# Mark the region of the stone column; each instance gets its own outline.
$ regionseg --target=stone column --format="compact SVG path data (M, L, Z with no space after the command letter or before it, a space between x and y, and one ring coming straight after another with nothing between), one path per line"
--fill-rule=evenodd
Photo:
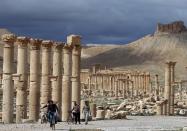
M13 71L14 49L14 43L17 37L12 34L5 34L2 36L2 40L4 43L3 60L3 81L2 79L3 97L2 120L2 122L7 123L12 123L13 121L13 105L14 91L12 75Z
M88 78L88 88L90 92L91 90L91 81L92 77L90 75Z
M51 98L50 93L51 95L50 90L50 80L49 78L51 66L51 53L52 41L43 41L41 45L42 49L42 56L41 60L42 58L41 62L42 66L41 77L41 90L40 95L41 93L40 98L40 106L42 107L48 103L48 100L52 99Z
M115 98L118 98L118 80L115 80Z
M126 97L127 97L131 96L128 94L130 93L129 90L130 92L129 87L129 79L127 79L126 82Z
M112 88L113 83L112 85L113 81L112 79L114 78L111 76L109 78L109 86L110 86L109 90L112 91L113 87Z
M94 75L95 79L95 90L98 90L98 83L97 78L97 74Z
M80 83L80 72L81 56L81 37L77 35L71 35L67 37L67 43L71 45L73 45L72 56L72 101L76 101L78 105L79 103L80 105L80 94L81 90Z
M52 74L55 78L56 76L56 79L52 81L52 99L56 104L57 102L58 107L61 108L62 92L62 49L64 45L64 43L53 43L53 69ZM61 115L61 110L60 113Z
M131 81L131 97L134 97L134 81Z
M158 79L158 75L156 73L155 78L155 95L158 96L159 94L159 86Z
M170 101L170 115L174 115L174 87L176 87L171 85L171 90L170 94L171 92ZM176 62L171 62L170 66L171 70L170 68L171 72L171 83L172 85L175 81L175 68Z
M146 93L149 94L151 93L150 84L150 73L148 71L146 74Z
M20 76L18 81L15 81L16 91L16 123L20 123L23 118L24 120L27 116L27 78L28 80L27 73L27 52L27 45L29 41L29 39L25 37L18 37L16 42L18 46L17 64L17 75L21 75Z
M101 90L104 90L104 75L99 76L101 77Z
M171 79L170 64L170 62L166 62L165 73L165 84L164 97L167 101L166 108L167 106L166 115L169 115L170 113L170 100L171 86L171 82L170 84Z
M167 100L163 100L165 101L162 101L162 109L163 115L167 115L167 105L168 101Z
M96 105L97 104L93 103L90 105L90 109L92 117L96 118L94 117L96 117L96 112L97 108L96 110Z
M39 86L40 78L40 47L42 41L38 39L30 39L30 79L29 96L29 119L35 121L37 121L39 117L40 101L40 84Z
M123 97L125 100L126 96L126 83L127 82L123 81Z
M182 81L178 83L179 89L179 100L182 101L183 99L183 97L182 94L183 96L182 91L183 91L182 86Z
M142 76L143 75L139 74L139 90L141 95L143 90L142 87Z
M71 102L72 95L71 93L72 93L71 83L72 67L72 45L66 44L65 44L63 48L63 62L64 62L63 66L64 70L62 86L62 109L61 107L62 111L62 121L67 121L69 115L68 114L68 113L71 109L71 104L72 100Z
M157 104L157 108L156 113L158 115L163 115L163 110L162 103L163 102L159 101L155 104Z

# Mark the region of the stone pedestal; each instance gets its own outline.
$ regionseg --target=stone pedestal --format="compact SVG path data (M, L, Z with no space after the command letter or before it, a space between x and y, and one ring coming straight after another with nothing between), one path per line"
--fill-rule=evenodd
M14 49L14 43L16 38L17 37L12 34L6 34L2 36L2 40L4 43L3 60L3 80L2 84L3 92L3 101L2 118L2 122L7 123L12 123L13 121L13 105L14 91L12 75L13 71Z
M166 100L165 99L162 103L162 107L163 105L162 109L163 115L168 115L167 112L167 105L168 101Z
M16 42L18 46L17 66L17 75L21 75L20 76L19 80L15 81L16 91L16 123L20 123L22 119L26 119L27 115L27 78L28 80L27 71L27 52L27 45L29 41L29 39L25 37L18 37Z
M59 109L61 108L62 92L62 49L64 45L64 43L53 43L53 69L52 74L55 78L56 77L53 81L52 79L52 100L58 105ZM61 115L61 109L60 111L60 117Z
M37 121L39 117L40 101L40 84L39 86L40 80L40 50L40 46L42 41L38 39L30 39L30 80L29 97L29 119L35 121Z
M96 104L94 103L93 102L90 106L91 113L92 117L96 118L94 117L96 117L96 112L97 108L96 110Z
M104 120L105 118L105 111L103 110L97 110L96 119L97 120Z
M158 101L157 103L157 107L156 114L159 115L163 115L163 109L162 102Z
M50 57L51 59L51 50L52 42L50 41L43 41L41 45L42 49L42 59L41 57L42 61L41 59L42 63L41 61L42 65L41 78L41 90L40 95L41 93L40 98L40 106L42 107L48 103L48 99L49 100L51 99L50 94L51 94L50 91L51 93L50 88L50 80L49 78L51 66L50 66L51 64L50 59L51 61Z
M72 99L71 101L72 95L71 96L72 91L71 86L72 84L71 83L72 67L72 46L67 44L65 46L64 44L63 51L63 62L64 62L63 66L64 70L62 86L62 109L61 107L62 113L62 121L67 121L69 113L68 115L68 113L71 109L71 105Z

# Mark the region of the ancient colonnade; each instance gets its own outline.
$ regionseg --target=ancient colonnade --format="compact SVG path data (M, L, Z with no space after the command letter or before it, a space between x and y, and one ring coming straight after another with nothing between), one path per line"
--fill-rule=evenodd
M49 41L24 37L17 37L12 34L6 34L2 36L2 40L4 43L3 68L2 86L3 88L3 100L2 121L5 123L12 123L14 111L13 110L13 103L15 88L16 90L16 123L20 123L22 119L27 119L28 116L30 120L37 121L39 117L40 108L46 104L51 99L57 103L62 112L62 120L65 121L68 119L68 112L71 108L72 101L77 101L75 102L80 103L80 70L81 42L81 37L77 35L71 35L67 37L67 43L60 43ZM14 59L14 55L15 45L18 45L17 52L17 66L15 64ZM15 67L17 67L17 73L13 71ZM27 93L29 93L28 102L28 106L27 103ZM28 115L27 112L27 107L28 109Z
M105 71L105 72L101 70L101 71L93 73L92 73L88 76L86 85L88 85L88 89L91 90L99 90L103 93L102 94L105 92L110 96L121 97L129 97L138 96L139 94L143 94L142 95L150 93L150 73L144 73L134 72L130 73L124 72L117 73L114 71L108 71L110 72Z

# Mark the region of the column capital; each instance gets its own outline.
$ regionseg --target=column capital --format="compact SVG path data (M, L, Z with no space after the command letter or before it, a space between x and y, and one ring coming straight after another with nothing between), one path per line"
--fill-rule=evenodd
M43 40L41 44L42 49L50 49L52 46L53 45L53 41L47 40Z
M80 46L81 44L81 36L72 34L72 35L67 36L67 43L68 45L72 45L75 46L73 45Z
M17 37L16 41L16 45L17 44L21 46L25 46L29 43L30 39L28 37L20 36L21 37Z
M41 46L42 40L40 39L35 39L31 38L30 41L30 46L32 50L39 50L40 48L40 44Z
M170 63L171 67L174 67L176 64L176 62L170 62L171 64Z
M70 50L72 50L72 45L66 44L63 46L63 49Z
M56 50L61 50L64 46L65 43L63 42L54 42L53 45L54 52Z
M1 38L3 42L7 42L6 43L4 46L6 48L7 46L7 48L12 47L13 47L13 45L16 40L16 36L13 34L4 34L4 36L3 34Z

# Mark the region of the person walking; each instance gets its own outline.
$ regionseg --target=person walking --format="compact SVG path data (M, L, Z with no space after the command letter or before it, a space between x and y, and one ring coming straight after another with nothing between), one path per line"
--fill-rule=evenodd
M81 124L80 121L80 107L75 101L74 104L72 111L73 115L73 118L76 125L77 123L78 121L80 125Z
M55 129L55 125L57 121L57 116L58 108L56 104L54 104L52 100L49 100L47 105L45 105L42 109L47 107L48 120L50 123L50 127L54 126Z
M88 102L89 101L85 101L85 104L83 108L82 113L84 114L85 124L86 126L88 123L88 121L90 113L90 108Z

